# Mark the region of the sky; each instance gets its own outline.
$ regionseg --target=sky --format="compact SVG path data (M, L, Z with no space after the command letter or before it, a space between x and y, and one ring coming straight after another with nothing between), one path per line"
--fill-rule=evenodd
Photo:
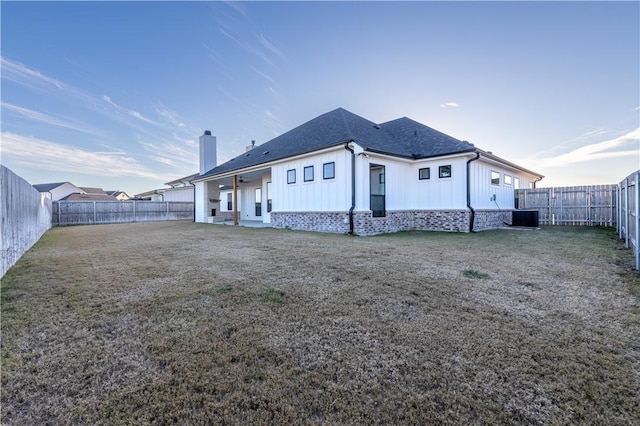
M640 2L18 2L0 2L1 27L1 163L33 184L71 181L74 185L124 191L131 195L163 187L166 182L198 172L198 138L208 129L217 137L219 164L242 153L253 139L258 145L339 106L378 124L406 116L545 176L538 187L617 183L640 167Z

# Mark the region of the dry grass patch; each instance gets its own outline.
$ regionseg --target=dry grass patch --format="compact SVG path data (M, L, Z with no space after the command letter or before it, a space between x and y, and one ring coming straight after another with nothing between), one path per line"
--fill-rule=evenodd
M7 273L2 282L2 424L147 424L151 423L362 424L434 423L631 424L640 422L640 275L630 269L633 259L608 228L550 228L537 231L493 231L476 234L404 233L365 238L267 229L238 228L177 222L54 228Z

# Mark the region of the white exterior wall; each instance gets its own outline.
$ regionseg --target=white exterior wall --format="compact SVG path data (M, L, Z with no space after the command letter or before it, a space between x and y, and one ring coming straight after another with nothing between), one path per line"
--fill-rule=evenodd
M192 202L194 199L194 187L181 187L183 188L167 189L162 193L163 197L162 201L177 201Z
M233 212L233 207L230 211L227 207L228 207L227 201L228 199L228 195L230 193L233 204L233 190L227 190L223 191L220 191L220 212ZM242 212L242 191L238 188L238 203L237 210Z
M242 183L238 185L238 196L239 210L241 215L240 220L255 220L262 221L265 223L270 223L270 215L267 211L267 182L271 182L271 173L267 172L262 175L260 180L247 183ZM256 189L261 189L261 216L256 216ZM223 199L221 195L221 208L225 209L222 211L229 211L226 209L227 200L225 195ZM234 191L225 191L224 192L229 193ZM240 206L245 206L244 210Z
M511 210L515 208L514 203L514 190L517 189L515 179L518 179L520 188L527 188L535 179L535 177L521 171L485 161L481 158L471 163L470 171L471 177L471 204L474 209L505 210ZM495 185L491 183L491 171L500 173L500 185ZM505 182L505 175L511 176L511 184L507 185ZM495 193L495 202L492 198Z
M368 158L364 156L357 156L356 162L358 201L356 211L369 210L370 176L370 164L385 166L385 198L386 210L422 210L426 209L437 210L466 209L466 162L469 157L454 157L428 160L408 161L368 153ZM439 178L439 166L451 165L451 178ZM418 180L418 169L430 167L430 180Z
M50 197L52 201L57 201L71 194L76 193L85 194L86 192L72 184L67 182L55 188L48 192L44 192L45 196L49 198Z
M272 166L271 171L273 212L294 212L347 211L351 205L351 152L340 146L334 150L326 152L314 154ZM331 179L323 179L323 163L335 163L335 177ZM314 166L314 179L310 182L304 182L304 168L308 166ZM287 185L287 171L291 169L296 169L296 183ZM263 192L263 198L266 196L266 183ZM266 207L266 198L264 204Z
M208 204L208 200L206 196L206 188L207 182L197 182L194 189L195 191L195 222L200 222L204 223L207 222L208 213L207 210Z

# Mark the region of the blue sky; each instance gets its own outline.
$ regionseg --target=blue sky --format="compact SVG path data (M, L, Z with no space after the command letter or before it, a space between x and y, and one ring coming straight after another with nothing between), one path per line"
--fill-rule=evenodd
M555 186L616 183L640 167L640 3L636 2L73 2L1 2L1 99L2 163L32 183L70 181L76 185L124 190L131 194L162 187L163 183L198 171L197 140L206 128L218 137L219 163L238 155L254 139L258 145L333 108L342 107L378 123L406 116L547 176L538 186Z

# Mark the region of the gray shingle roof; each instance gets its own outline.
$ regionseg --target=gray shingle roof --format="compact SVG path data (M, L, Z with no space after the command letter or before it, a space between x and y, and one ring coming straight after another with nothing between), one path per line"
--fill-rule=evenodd
M33 187L40 192L47 192L60 186L68 182L60 182L58 183L52 183L38 184L34 184Z
M405 117L379 125L342 108L338 108L315 118L221 165L195 178L212 176L240 169L315 151L353 141L370 151L396 156L417 159L476 150L472 145L449 136Z

